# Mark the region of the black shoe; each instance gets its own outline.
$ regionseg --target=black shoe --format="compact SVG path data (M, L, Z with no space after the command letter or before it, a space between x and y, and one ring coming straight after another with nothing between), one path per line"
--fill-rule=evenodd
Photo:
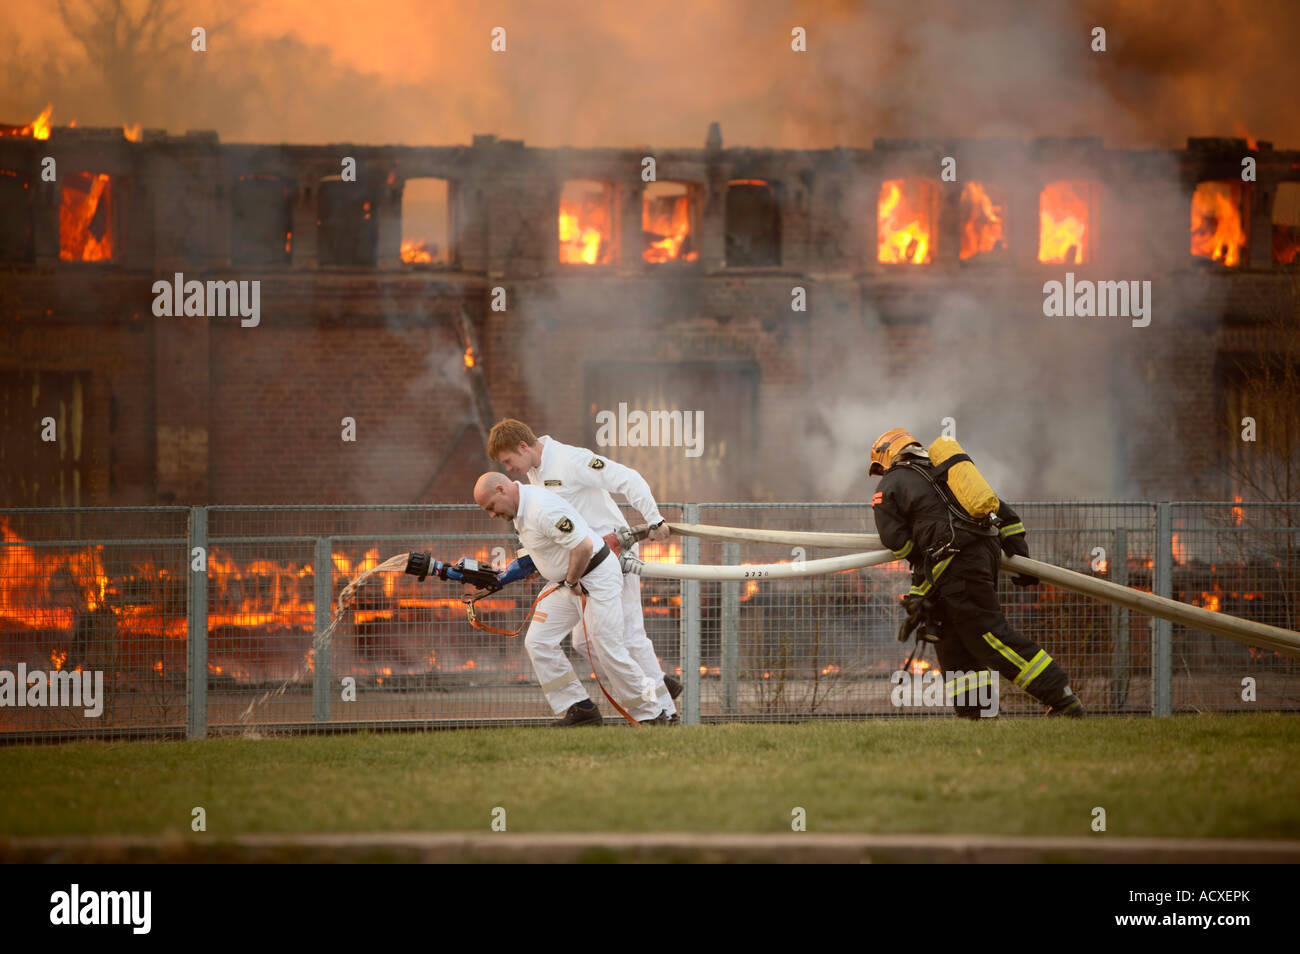
M670 725L671 721L666 710L661 709L657 716L653 718L645 720L641 720L639 724L644 726L659 725Z
M680 715L675 712L669 717L667 725L672 726L677 726L682 725Z
M671 699L675 701L681 694L683 690L683 684L682 680L669 674L664 674L663 681Z
M1045 715L1050 717L1061 716L1075 718L1081 718L1086 715L1086 711L1077 697L1071 697L1071 700L1061 705L1049 708Z
M603 725L603 718L598 707L594 705L583 707L576 703L568 708L563 718L551 723L552 727L562 728L589 725Z

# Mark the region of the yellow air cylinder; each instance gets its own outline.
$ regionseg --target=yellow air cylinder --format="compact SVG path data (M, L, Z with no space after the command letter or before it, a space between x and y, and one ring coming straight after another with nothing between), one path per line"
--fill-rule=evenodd
M963 460L951 466L946 473L946 482L958 504L973 518L982 518L999 510L999 500L989 485L970 460ZM928 448L929 459L937 469L950 458L965 453L962 447L954 438L940 436Z

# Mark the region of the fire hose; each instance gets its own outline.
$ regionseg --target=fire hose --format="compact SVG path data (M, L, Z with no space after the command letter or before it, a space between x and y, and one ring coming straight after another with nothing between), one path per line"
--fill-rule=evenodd
M1300 634L1276 626L1243 619L1181 602L1025 557L1004 555L999 562L1005 570L1034 576L1053 586L1216 635L1276 651L1300 659ZM880 546L880 538L875 534L819 532L773 531L691 524L666 524L675 534L720 540L847 549ZM699 577L676 574L682 567L655 564L649 575L682 578L739 580L749 578L744 573L761 567L716 567L724 574ZM887 558L860 565L875 565L896 559L886 550ZM806 561L807 568L826 561Z
M648 535L648 527L622 528L604 538L619 557L624 571L654 578L730 581L795 578L886 564L897 559L888 549L884 549L877 534L854 533L779 531L692 524L665 524L674 534L726 541L865 550L844 556L758 565L728 566L688 565L641 561L625 551ZM1003 555L999 560L1004 570L1030 575L1047 584L1208 633L1300 658L1300 635L1290 630L1205 609L1029 558ZM474 616L473 603L500 588L509 573L501 577L469 560L450 567L432 560L436 568L448 567L443 579L460 579L484 589L472 596L461 598L467 602L470 623L481 629L486 629ZM412 562L428 561L428 554L411 554ZM451 572L462 566L469 569L469 574Z

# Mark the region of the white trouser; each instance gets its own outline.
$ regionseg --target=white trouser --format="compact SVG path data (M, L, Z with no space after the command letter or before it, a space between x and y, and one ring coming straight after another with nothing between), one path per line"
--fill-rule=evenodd
M579 597L563 586L543 599L537 606L525 637L525 644L541 687L554 713L559 715L573 704L590 697L560 647L564 637L572 630L574 648L588 660L609 695L637 721L654 718L663 707L656 698L655 683L630 657L625 644L622 599L623 579L618 559L611 554L581 580L587 591L586 612L582 613Z
M677 711L663 681L663 674L654 647L646 632L641 597L641 575L634 573L628 573L623 575L622 604L625 641L629 654L645 674L655 681L659 705L671 715ZM633 547L629 552L637 556L637 548Z

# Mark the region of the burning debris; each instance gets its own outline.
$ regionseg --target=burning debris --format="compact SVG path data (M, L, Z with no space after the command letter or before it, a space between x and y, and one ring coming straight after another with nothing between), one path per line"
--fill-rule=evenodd
M592 180L570 180L565 183L561 196L558 221L559 255L561 263L595 265L614 264L617 260L615 187L609 183Z
M401 187L402 204L401 211L402 237L399 249L401 263L415 265L446 266L454 263L453 238L455 228L452 214L453 202L452 184L448 180L435 177L419 177L406 180ZM390 186L397 177L390 173Z
M97 262L110 260L113 254L111 225L111 206L112 184L110 176L104 173L76 172L64 178L61 191L60 220L60 258L65 261Z
M932 237L935 233L940 194L938 183L929 180L913 178L888 180L882 183L878 206L878 262L887 263L927 264L931 262Z
M698 251L694 248L693 206L687 185L682 182L649 183L644 191L642 207L642 229L645 245L642 256L646 262L657 263L672 261L692 262L698 260Z
M51 133L51 119L53 108L51 103L31 122L22 126L0 125L0 137L20 137L33 138L39 140L49 140Z
M978 256L998 257L996 253L1005 252L1008 248L1004 229L1005 199L1002 189L982 183L970 181L964 184L961 195L960 212L962 229L960 257L963 261Z
M401 261L408 264L425 264L432 263L437 252L437 246L430 247L424 238L418 239L405 239L401 241L399 253Z
M1191 203L1191 233L1190 250L1192 255L1211 259L1229 267L1238 266L1246 241L1246 234L1243 222L1243 184L1229 181L1203 181L1197 184Z
M1040 194L1040 235L1038 259L1040 263L1078 265L1088 262L1091 254L1091 237L1089 229L1090 211L1096 186L1093 182L1060 180L1047 184Z

